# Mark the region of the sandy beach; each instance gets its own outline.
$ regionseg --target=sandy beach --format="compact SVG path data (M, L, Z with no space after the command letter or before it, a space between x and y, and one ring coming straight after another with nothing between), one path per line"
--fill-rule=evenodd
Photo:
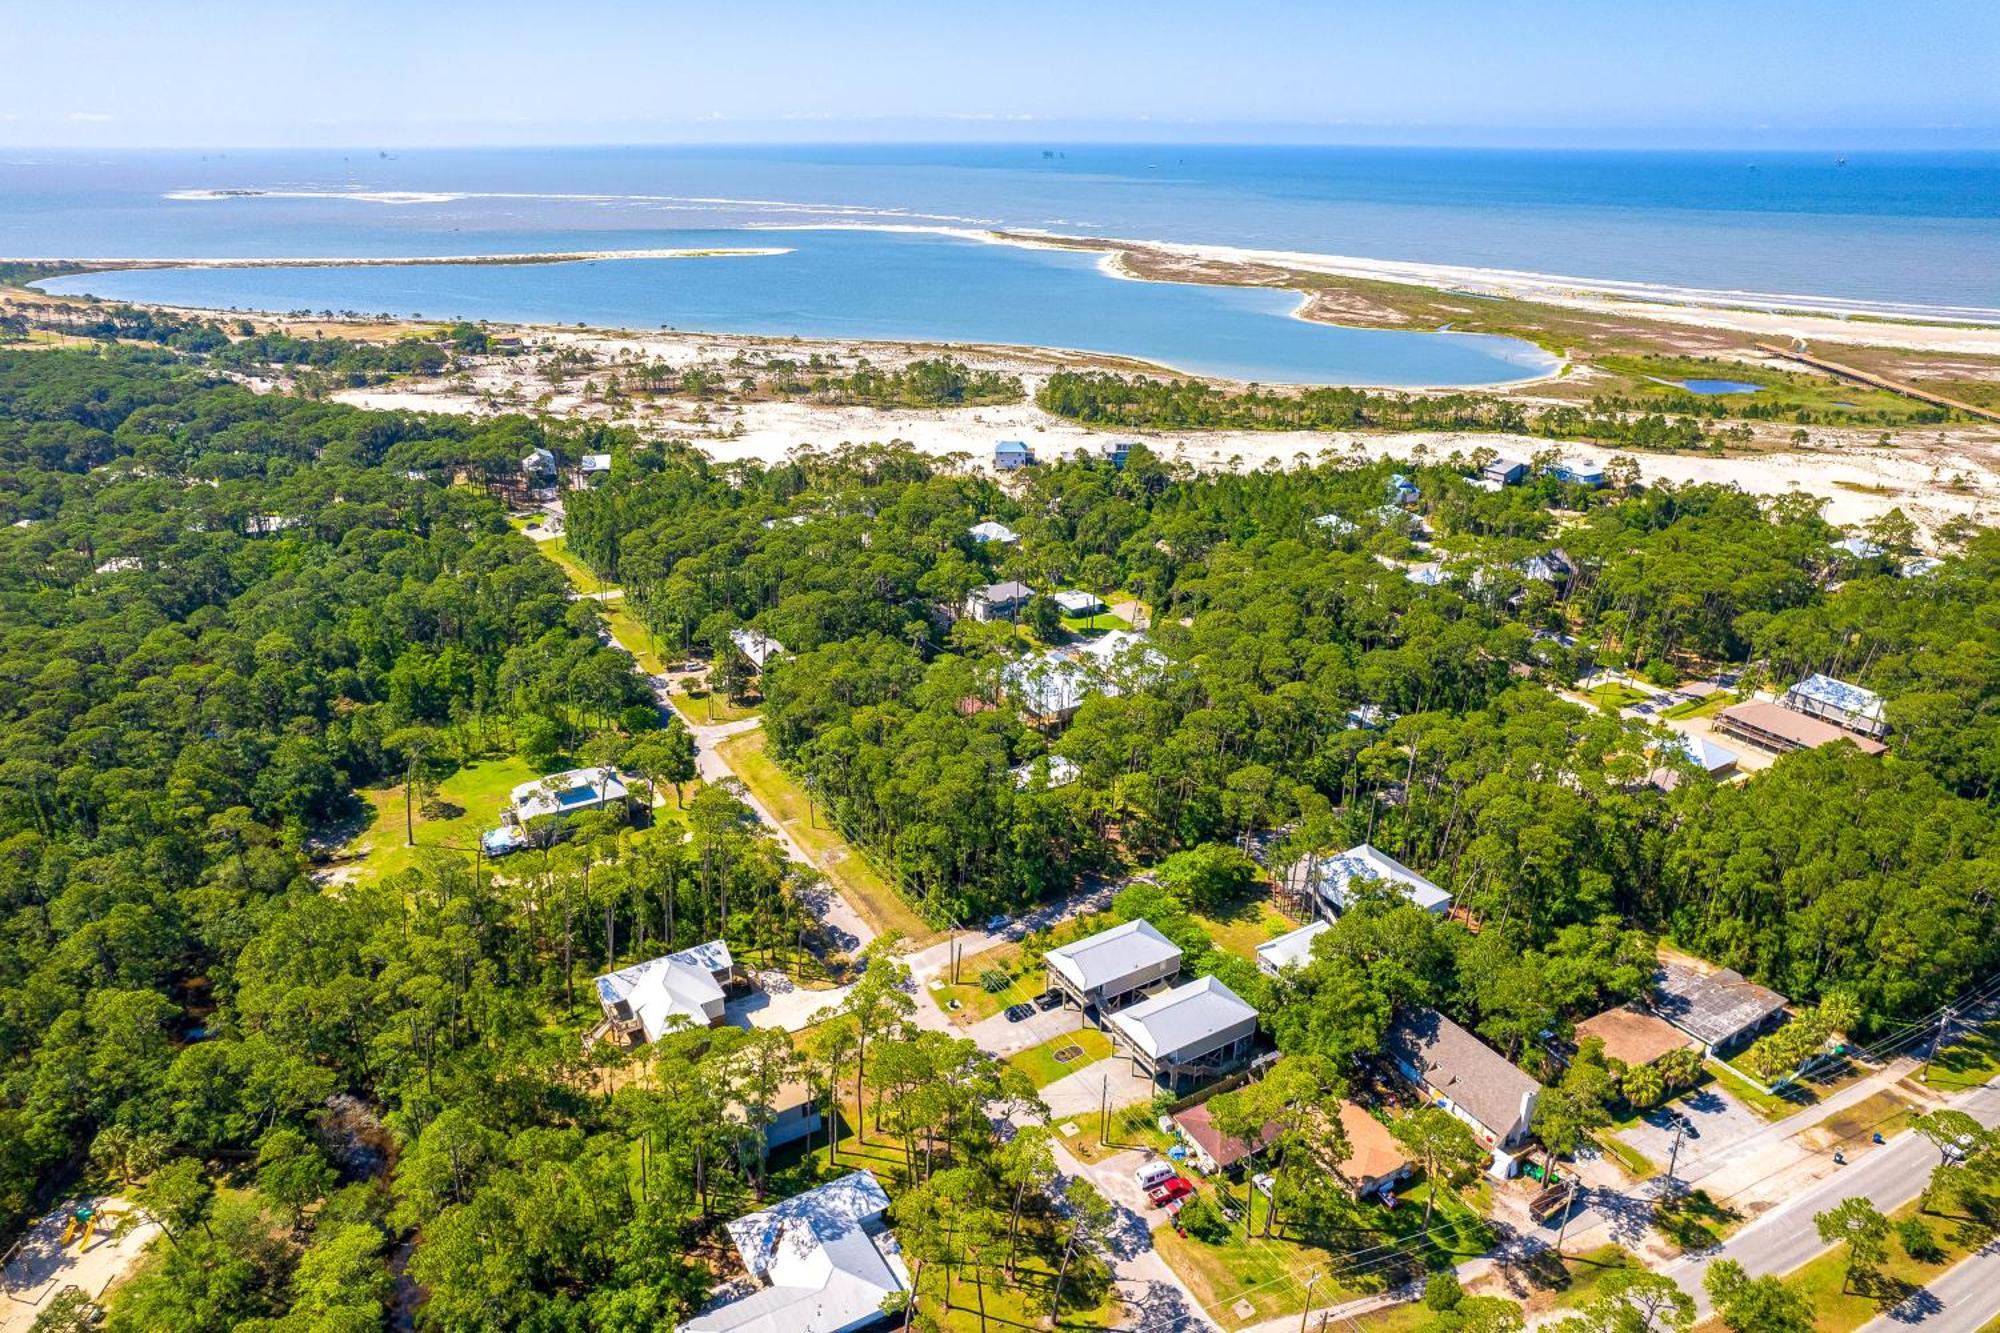
M485 359L462 377L337 391L337 400L371 408L493 414L532 401L554 415L628 424L648 435L685 439L720 461L777 462L801 448L828 450L847 444L899 441L934 457L959 455L984 468L998 439L1022 439L1045 461L1115 439L1138 439L1159 454L1205 469L1244 469L1314 460L1324 455L1439 459L1484 448L1524 460L1553 447L1574 460L1602 464L1621 451L1589 444L1483 432L1267 432L1263 431L1105 432L1051 414L1034 405L1033 392L1048 373L1069 363L1059 352L954 348L952 354L972 366L1020 376L1028 399L1010 405L941 409L888 409L795 401L703 402L668 397L613 406L585 395L586 373L573 372L557 384L540 376L534 356ZM1823 498L1828 520L1845 525L1860 524L1898 508L1928 531L1958 517L1990 518L2000 497L2000 427L1969 426L1901 435L1884 447L1879 430L1813 428L1807 446L1789 445L1790 425L1780 422L1761 431L1762 448L1725 454L1638 453L1641 476L1649 482L1719 482L1766 495L1803 491ZM904 344L794 342L750 337L664 333L634 335L551 329L503 330L542 350L588 351L607 370L627 361L658 362L678 368L810 350L849 366L865 359L878 366L896 366L937 350Z

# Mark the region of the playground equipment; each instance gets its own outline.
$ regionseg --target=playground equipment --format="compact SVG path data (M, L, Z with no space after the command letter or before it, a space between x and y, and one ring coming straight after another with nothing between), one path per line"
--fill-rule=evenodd
M61 1248L67 1248L74 1238L80 1251L87 1248L99 1219L97 1211L89 1205L83 1205L73 1210L64 1228L59 1243Z

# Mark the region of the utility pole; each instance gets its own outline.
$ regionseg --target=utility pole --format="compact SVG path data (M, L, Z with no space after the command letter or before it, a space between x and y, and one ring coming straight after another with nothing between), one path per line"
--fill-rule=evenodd
M1559 1262L1562 1257L1562 1243L1578 1196L1582 1190L1582 1182L1573 1176L1570 1180L1562 1217L1555 1243L1555 1251Z
M1934 1031L1926 1058L1918 1077L1919 1083L1927 1083L1928 1073L1946 1030L1955 1016L1953 1007L1947 1006L1941 1011L1937 1029Z
M1100 1120L1100 1148L1108 1142L1108 1074L1101 1075Z
M1665 1193L1672 1194L1675 1188L1675 1171L1678 1155L1684 1139L1687 1125L1687 1120L1683 1117L1677 1121L1676 1136L1671 1149L1669 1166L1665 1178Z
M1311 1310L1311 1296L1313 1287L1320 1279L1323 1274L1315 1273L1307 1279L1305 1286L1305 1300L1300 1319L1300 1333L1306 1333L1307 1320Z

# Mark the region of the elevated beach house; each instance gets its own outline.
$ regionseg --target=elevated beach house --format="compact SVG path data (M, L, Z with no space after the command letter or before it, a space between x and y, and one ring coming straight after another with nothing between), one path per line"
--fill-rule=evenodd
M1503 457L1496 457L1485 465L1481 470L1481 477L1500 486L1517 485L1525 479L1528 469L1526 463Z
M996 470L1003 471L1012 471L1032 465L1035 460L1032 452L1025 442L1013 440L996 442L993 452L993 459Z
M628 1047L655 1040L673 1027L682 1024L698 1028L719 1026L725 1019L726 987L738 981L737 970L726 941L717 940L598 976L593 982L604 1018L585 1039L587 1044L606 1039Z
M858 1171L726 1224L753 1288L747 1292L727 1297L680 1326L681 1333L849 1333L887 1322L883 1301L909 1288L910 1276L886 1219L889 1198L870 1172Z
M1165 986L1180 974L1183 951L1144 919L1127 922L1073 943L1047 950L1044 956L1048 989L1059 993L1090 1015L1106 1014Z
M1122 1047L1133 1061L1135 1071L1174 1090L1210 1080L1234 1070L1248 1060L1257 1036L1258 1012L1215 976L1198 978L1113 1013L1108 1030L1116 1047Z
M1467 1123L1480 1143L1495 1155L1489 1173L1502 1180L1515 1174L1521 1152L1528 1141L1533 1114L1542 1085L1462 1027L1434 1010L1420 1009L1402 1013L1386 1036L1384 1051L1402 1076L1423 1093L1428 1101Z
M1822 674L1813 674L1793 685L1780 700L1784 707L1870 738L1878 738L1887 732L1884 698L1872 691Z
M1338 854L1305 856L1286 875L1286 888L1296 899L1329 920L1339 917L1350 904L1354 893L1363 882L1382 882L1430 913L1441 915L1449 910L1453 895L1366 842Z

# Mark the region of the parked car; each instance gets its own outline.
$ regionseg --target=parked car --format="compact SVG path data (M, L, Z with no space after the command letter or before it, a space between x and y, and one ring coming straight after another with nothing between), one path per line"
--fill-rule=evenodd
M1037 1008L1045 1013L1061 1006L1064 1002L1064 996L1062 992L1053 989L1047 990L1037 997L1034 1002Z
M1165 1207L1194 1193L1194 1187L1185 1177L1175 1175L1147 1190L1147 1196L1151 1204L1156 1207Z
M1036 1011L1033 1005L1026 1003L1018 1003L1007 1008L1004 1012L1008 1021L1017 1023L1033 1016Z
M1134 1178L1142 1189L1149 1190L1178 1175L1174 1167L1163 1161L1149 1161L1135 1170Z

